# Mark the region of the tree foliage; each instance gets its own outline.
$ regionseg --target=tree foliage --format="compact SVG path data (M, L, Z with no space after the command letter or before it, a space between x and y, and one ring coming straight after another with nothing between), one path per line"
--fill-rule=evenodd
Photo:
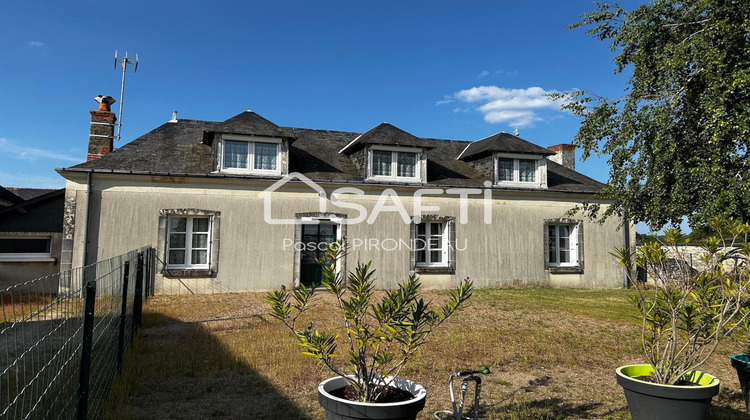
M623 97L605 98L586 91L567 93L567 108L584 119L575 139L584 160L592 154L610 155L609 182L602 195L614 201L614 205L601 212L598 205L591 203L584 204L584 210L591 215L628 215L635 222L645 222L655 230L670 224L678 224L686 215L692 225L704 224L714 216L727 215L745 221L750 220L750 165L748 161L748 149L750 142L750 0L658 0L629 12L616 5L597 3L597 8L570 27L589 27L588 33L609 44L614 55L615 73L631 73Z

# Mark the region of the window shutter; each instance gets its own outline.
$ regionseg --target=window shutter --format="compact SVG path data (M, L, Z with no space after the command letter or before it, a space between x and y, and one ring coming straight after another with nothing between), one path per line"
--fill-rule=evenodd
M578 261L578 265L581 271L583 271L584 265L584 248L583 227L583 223L579 222L577 225L577 245Z
M456 244L456 225L455 220L448 220L447 223L446 229L448 229L448 247L447 252L448 264L451 269L451 273L455 273L456 263Z
M544 264L544 268L547 269L549 268L549 231L548 226L549 228L549 223L545 222L543 225L543 244Z
M417 248L416 241L416 224L414 218L410 226L410 244L411 248L410 255L410 261L409 265L411 271L416 269L416 246Z

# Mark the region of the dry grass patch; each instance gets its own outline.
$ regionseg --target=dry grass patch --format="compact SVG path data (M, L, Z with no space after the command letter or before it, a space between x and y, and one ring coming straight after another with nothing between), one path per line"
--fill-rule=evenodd
M477 290L468 307L437 330L402 374L428 388L428 401L421 418L430 419L435 410L449 408L446 384L449 373L461 368L489 366L493 373L484 379L482 419L629 418L622 392L614 378L614 369L621 364L640 362L639 327L625 290L603 291L540 289ZM168 297L151 298L144 316L144 326L129 353L123 375L116 382L105 418L194 418L321 419L325 417L317 402L317 383L333 375L302 355L287 331L268 315L263 293ZM723 380L722 393L714 401L713 418L746 418L736 376L727 359L732 350L728 344L713 357L706 369ZM316 327L333 329L340 325L331 297L323 295L306 317L322 321ZM444 299L443 292L425 292L426 299Z

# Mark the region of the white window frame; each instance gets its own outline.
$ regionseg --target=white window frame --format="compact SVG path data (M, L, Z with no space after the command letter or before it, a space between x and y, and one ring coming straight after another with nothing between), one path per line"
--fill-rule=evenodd
M450 266L449 256L450 236L450 221L446 220L424 220L415 227L417 230L419 224L425 224L425 243L423 244L418 241L418 234L415 234L414 253L415 251L415 264L417 268L446 267ZM436 251L430 246L432 236L436 236L431 234L431 224L438 224L442 225L442 233L439 237L441 238L442 247L440 248L442 260L441 262L431 262L431 251ZM425 262L416 261L416 254L418 251L425 251ZM424 250L420 248L424 246Z
M209 215L194 215L174 214L167 217L165 253L165 268L168 270L186 270L209 269L211 264L211 255L213 239L213 216ZM186 224L185 239L185 259L183 264L169 264L169 258L170 250L172 250L170 244L171 224L171 220L177 218L185 218L189 220ZM192 246L193 226L192 219L198 219L201 218L208 218L208 224L207 232L198 232L207 234L206 264L193 264L188 262L192 256Z
M282 158L281 147L282 140L280 138L223 134L221 138L221 151L218 157L218 167L220 172L228 173L245 174L281 175ZM228 168L224 167L224 161L225 141L240 141L249 143L248 148L248 168ZM257 143L276 144L276 170L257 169L253 168L255 161L254 149Z
M579 223L555 223L551 222L546 224L546 228L549 232L549 228L554 226L556 233L555 239L556 241L555 246L556 262L548 261L548 265L550 268L561 267L579 267L579 254L578 250L579 244L578 233ZM566 226L570 227L568 242L569 262L560 262L560 248L559 244L560 240L559 231L559 226ZM545 245L548 255L550 251L549 242Z
M421 166L422 150L419 148L403 147L389 146L372 146L368 148L368 179L375 180L405 182L403 181L421 182ZM391 162L391 175L373 175L373 151L389 151L392 153ZM414 177L410 177L398 176L398 153L414 153L416 158L415 161Z
M55 258L51 255L52 249L52 236L11 236L9 237L0 237L0 239L7 240L14 240L18 239L29 240L46 240L48 251L46 252L32 253L0 253L0 262L54 262Z
M498 153L493 157L495 184L500 186L523 187L547 188L546 165L546 159L539 155L504 153ZM531 160L535 161L535 180L531 182L524 181L520 181L520 160ZM499 159L513 159L513 180L499 180Z

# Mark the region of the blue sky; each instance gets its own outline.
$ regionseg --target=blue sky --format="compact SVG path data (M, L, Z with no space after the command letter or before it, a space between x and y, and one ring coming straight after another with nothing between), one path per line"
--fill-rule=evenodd
M364 132L385 120L417 136L467 140L476 140L498 132L518 130L521 137L544 147L571 141L581 121L543 98L545 92L585 89L604 96L618 96L625 90L626 76L614 74L613 56L606 44L586 35L584 31L564 28L595 7L591 0L543 1L362 1L358 0L286 1L80 1L70 2L48 1L4 2L0 11L0 186L63 187L65 182L53 169L85 161L90 110L97 109L93 97L102 94L119 98L121 72L112 68L115 49L141 58L137 73L128 72L120 146L169 120L174 109L180 118L222 121L249 108L279 125ZM606 158L576 162L581 172L603 182L607 180ZM629 11L641 3L626 0L620 3Z

